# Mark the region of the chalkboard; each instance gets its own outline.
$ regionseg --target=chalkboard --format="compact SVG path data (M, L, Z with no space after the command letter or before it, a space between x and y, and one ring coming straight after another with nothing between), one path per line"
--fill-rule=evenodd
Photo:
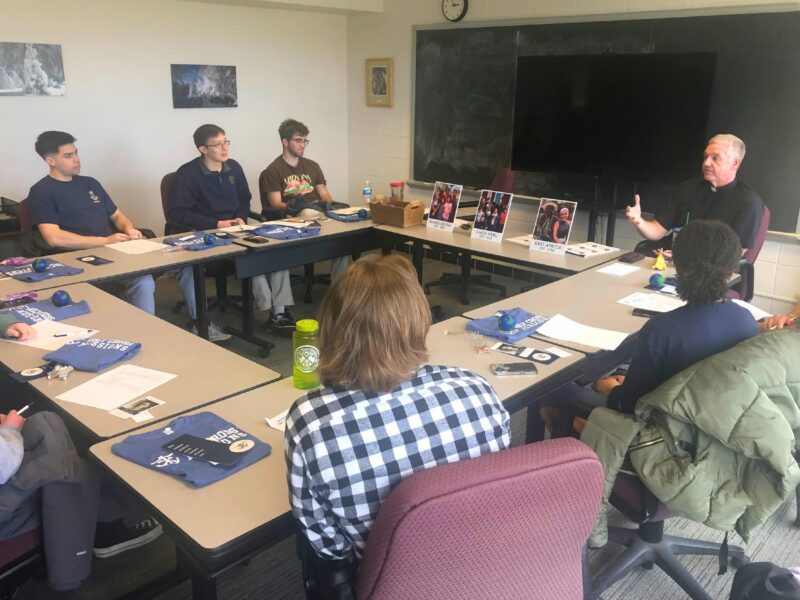
M800 153L796 150L800 137L800 12L776 13L576 23L513 25L499 28L416 29L414 141L413 178L422 181L442 180L477 187L488 186L498 168L511 166L515 80L517 56L572 54L713 52L717 57L706 136L724 132L735 133L747 143L747 155L738 176L759 193L772 211L771 230L796 232L800 202L796 190L800 190ZM519 182L526 182L525 193L551 195L574 196L569 181L545 172L519 175ZM667 194L664 188L640 186L646 211ZM702 148L696 148L698 171L686 173L686 177L699 176ZM534 189L535 182L548 182L548 189Z

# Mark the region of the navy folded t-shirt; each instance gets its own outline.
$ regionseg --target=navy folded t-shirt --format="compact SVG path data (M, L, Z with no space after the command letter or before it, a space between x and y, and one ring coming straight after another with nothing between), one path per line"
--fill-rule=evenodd
M344 214L338 213L334 211L329 211L325 213L327 217L338 221L345 222L357 222L367 220L370 218L370 213L364 209L366 213L366 215L362 217L357 212L349 214Z
M215 482L241 470L268 456L271 452L270 446L209 411L192 415L179 417L164 427L150 432L128 436L124 441L112 445L112 451L116 454L140 465L184 479L195 487L202 487ZM249 439L255 445L240 460L229 468L194 459L163 448L165 444L186 434L227 444Z
M44 258L47 264L47 269L42 272L37 272L33 270L32 261L21 266L5 265L0 265L0 272L20 281L32 282L36 282L56 277L74 275L83 272L83 268L74 268L48 258Z
M59 321L89 313L91 308L85 300L60 307L55 306L50 299L36 302L11 308L3 311L2 314L8 314L13 315L17 322L22 322L30 325L42 321Z
M507 342L513 342L531 335L550 319L540 315L534 315L520 308L515 308L508 311L503 311L511 314L515 321L515 326L509 331L504 331L499 328L499 313L487 318L471 320L467 325L467 330L477 332Z
M137 342L91 338L74 340L56 350L45 355L44 360L71 366L82 371L97 372L124 360L128 360L136 355L141 348L141 344Z
M271 224L267 224L258 227L251 232L255 235L276 239L296 239L317 236L320 232L320 227L294 227Z
M215 236L213 243L207 244L204 238L206 233L202 231L198 231L194 233L166 238L162 241L169 245L185 248L186 250L199 251L206 250L210 248L221 246L225 246L233 243L233 238L222 238Z

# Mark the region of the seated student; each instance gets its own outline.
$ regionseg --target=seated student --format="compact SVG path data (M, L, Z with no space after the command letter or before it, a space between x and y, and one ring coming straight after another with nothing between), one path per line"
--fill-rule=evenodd
M29 253L48 253L78 249L85 249L142 238L142 234L115 204L100 183L91 177L80 176L81 164L74 138L71 134L58 131L46 131L39 135L34 148L49 167L49 173L30 188L28 202L32 222L36 229L34 248L29 248ZM135 275L119 280L124 284L129 302L143 310L155 315L155 284L152 275ZM191 319L196 319L196 311L193 278L191 266L175 270ZM224 341L231 336L210 327L210 338L214 341Z
M193 141L200 155L177 170L171 205L168 209L168 217L173 222L199 230L221 228L246 223L250 212L251 193L243 170L239 163L229 157L230 141L221 127L211 124L204 124L193 133ZM258 310L271 311L266 327L273 333L291 336L295 328L295 322L286 307L294 304L288 270L282 270L269 273L269 286L264 275L252 277L252 289Z
M800 316L800 301L798 301L788 314L778 314L762 319L758 322L759 330L762 331L767 331L777 329L781 329L785 327L796 327L797 320Z
M283 152L272 161L259 176L262 209L282 212L288 216L313 219L332 209L334 205L325 177L318 163L305 157L305 150L310 141L308 137L310 131L306 125L293 119L286 119L280 125L278 130ZM336 257L331 260L331 278L336 279L344 272L350 263L350 257Z
M0 542L42 527L49 583L54 589L65 590L77 588L90 573L93 541L95 555L102 559L141 546L157 538L162 532L161 525L145 517L131 525L126 525L121 515L133 516L138 510L130 507L124 497L110 489L101 494L101 479L97 470L78 456L63 421L54 413L40 412L26 419L12 409L6 414L0 414ZM25 340L35 336L35 331L25 323L13 323L13 317L1 315L0 328L4 336Z
M416 471L502 449L509 445L508 415L488 381L462 368L427 365L425 338L432 322L429 306L411 264L397 255L380 258L370 256L355 262L330 288L319 309L320 380L324 386L295 401L286 420L285 453L292 511L305 538L319 557L326 559L359 558L382 501L401 480Z
M736 271L741 253L741 245L737 235L728 225L719 221L694 220L687 224L676 237L673 246L673 259L678 278L677 289L679 295L688 304L669 312L653 317L642 327L627 374L600 378L592 384L595 392L575 385L566 387L559 395L592 406L602 405L631 414L639 397L652 391L669 378L702 359L728 349L759 333L755 321L747 310L726 299L730 275Z

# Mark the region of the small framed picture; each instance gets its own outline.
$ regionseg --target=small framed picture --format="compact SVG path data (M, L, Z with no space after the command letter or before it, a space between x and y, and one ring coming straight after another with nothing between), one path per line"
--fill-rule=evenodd
M393 89L393 59L389 58L373 58L365 60L365 75L366 105L377 107L392 107Z

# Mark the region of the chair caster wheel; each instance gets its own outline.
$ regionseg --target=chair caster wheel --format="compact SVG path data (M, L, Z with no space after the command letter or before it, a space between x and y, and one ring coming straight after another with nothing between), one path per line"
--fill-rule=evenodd
M179 306L175 306L171 308L171 312L174 314L178 314L181 312L182 308L182 307Z
M266 349L262 348L261 348L257 351L259 357L264 359L269 357L270 355L270 351Z

